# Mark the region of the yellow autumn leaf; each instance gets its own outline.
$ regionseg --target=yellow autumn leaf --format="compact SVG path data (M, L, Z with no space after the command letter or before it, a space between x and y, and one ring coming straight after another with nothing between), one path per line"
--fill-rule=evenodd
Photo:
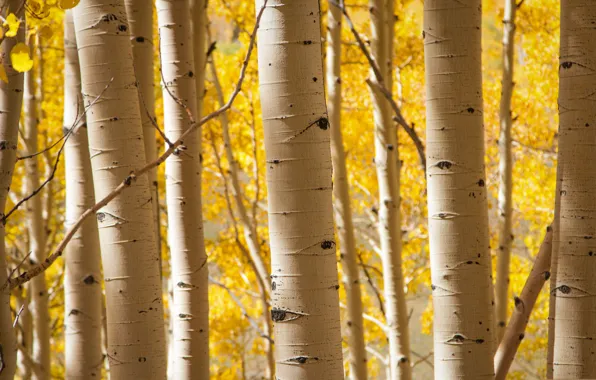
M60 0L59 3L59 7L62 9L71 9L75 7L79 2L79 0Z
M8 27L8 31L6 32L6 36L9 37L15 37L17 33L18 29L20 25L20 20L16 17L14 13L10 13L6 18L3 24L3 26Z
M44 40L48 40L52 38L53 34L52 29L48 26L46 25L39 27L38 32L37 32L39 37Z
M30 50L28 46L24 43L20 42L13 47L10 54L13 68L19 72L25 72L30 70L33 65L33 61L30 56Z
M0 66L0 80L5 81L3 82L8 83L8 79L6 71L3 65L1 63Z

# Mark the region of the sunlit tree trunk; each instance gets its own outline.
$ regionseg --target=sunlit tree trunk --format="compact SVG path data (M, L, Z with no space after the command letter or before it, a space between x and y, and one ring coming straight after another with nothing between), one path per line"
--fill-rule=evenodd
M105 284L108 340L108 355L111 379L164 379L166 374L166 359L161 281L153 215L152 196L147 176L129 177L130 171L146 162L138 96L133 65L133 58L124 3L120 0L83 0L73 11L81 70L82 89L85 105L90 107L87 113L88 136L96 199L102 199L123 181L130 187L97 213Z
M340 251L343 274L343 283L346 293L347 313L344 326L347 336L349 351L350 375L353 380L367 380L367 361L365 347L362 308L361 289L354 231L345 156L341 130L341 36L342 16L341 11L338 7L331 5L328 10L327 31L326 81L328 93L328 100L327 104L331 134L331 154L333 169L334 212Z
M264 331L270 334L272 327L270 319L270 314L268 306L268 296L271 291L269 277L261 252L256 221L251 221L246 207L244 203L244 196L240 182L240 170L238 162L233 151L229 128L229 121L227 113L222 113L219 119L221 123L225 154L229 164L228 172L232 186L234 200L240 223L243 229L251 262L251 266L255 269L255 273L261 294L264 324ZM223 91L214 60L210 65L212 73L212 81L215 88L220 107L225 104L225 100ZM269 378L274 375L274 369L273 346L270 340L266 340L266 352L268 364L268 372L265 377Z
M29 311L30 297L31 295L29 291L25 292L24 293L23 288L29 289L29 287L21 287L16 291L21 293L22 297L17 299L16 310L22 310L18 321L18 325L20 328L20 333L17 337L19 347L17 354L17 366L19 374L23 380L27 380L31 379L32 373L32 367L30 362L26 356L30 357L33 338L33 320Z
M141 118L147 162L153 162L157 157L155 120L154 70L153 29L153 5L151 1L143 0L124 0L129 24L130 42L131 40L134 62L134 68L138 89ZM160 232L160 220L159 199L157 175L157 167L148 172L149 182L151 189L152 202L154 213L156 241L159 253L161 251Z
M50 379L50 320L48 302L48 293L44 274L33 278L30 285L31 297L30 310L33 321L33 345L32 358L41 369L33 374L33 379ZM40 150L38 140L39 133L38 129L39 121L36 94L36 84L35 71L31 70L25 73L24 96L24 155L29 156L33 155ZM29 248L31 259L37 263L42 262L46 257L45 244L46 237L42 213L42 199L38 194L26 202L26 221L29 237ZM26 195L31 194L39 188L40 184L39 156L35 156L25 160L25 184L24 189ZM34 50L34 38L30 37L29 44L33 54Z
M0 48L4 58L2 62L8 77L8 83L0 80L0 131L0 208L3 216L12 179L16 158L20 114L23 100L24 75L12 69L10 55L10 51L17 42L24 42L26 23L22 22L16 37L4 40ZM12 380L16 370L16 340L10 308L10 291L7 289L0 293L0 346L4 367L0 375L0 380ZM5 224L0 222L0 283L6 283L8 272L6 259L5 236ZM8 9L13 10L19 9L20 1L16 0L6 0L1 2L3 10ZM18 18L24 17L23 7L17 14ZM3 12L4 18L8 15Z
M168 239L171 255L171 274L173 281L173 369L172 374L175 379L205 379L209 378L208 285L207 258L205 252L203 233L201 194L201 153L200 130L184 139L184 149L180 149L166 160L166 197L168 209ZM196 97L195 72L189 6L187 0L158 0L156 4L160 37L160 45L163 79L164 119L165 133L169 140L176 141L191 125L192 121L189 114L196 119Z
M270 246L272 255L272 307L271 314L274 325L276 368L276 377L282 379L339 379L343 377L337 270L335 249L332 202L332 168L329 144L330 138L325 99L321 50L320 13L318 0L276 0L268 3L262 18L258 35L258 52L260 91L266 155ZM263 5L264 1L258 0L255 5L258 11Z
M596 86L596 74L593 69L596 61L596 49L594 45L596 38L596 3L576 0L563 0L561 4L559 86L559 116L560 124L559 147L560 210L558 225L558 257L556 271L556 284L553 291L556 298L555 315L553 378L558 379L581 379L596 378L596 341L592 339L596 334L596 279L594 275L596 271L595 250L592 240L596 235L596 167L592 164L596 159L596 111L592 97Z
M449 3L439 0L425 0L424 5L424 21L423 34L425 50L427 125L427 168L429 231L434 313L434 335L435 379L467 378L474 379L494 379L493 358L493 319L491 267L489 247L487 198L485 180L483 110L481 63L481 0L471 0Z
M375 145L375 161L380 200L379 211L379 234L381 244L386 315L388 330L391 379L411 379L411 367L407 311L402 270L401 247L400 184L399 156L396 125L392 118L390 105L382 93L376 89L372 89ZM371 26L371 52L374 59L378 64L387 89L392 89L392 65L394 5L393 0L372 0L370 4Z
M496 296L497 339L499 343L504 334L507 316L511 247L513 238L512 231L512 179L513 159L511 149L511 140L512 118L511 102L514 85L513 79L514 59L514 45L516 0L505 0L505 13L504 18L502 87L499 116L500 120L499 151L499 192L498 199L499 221L499 243L497 261Z
M66 271L64 281L65 313L65 367L67 379L87 379L100 377L103 360L101 348L102 304L101 273L99 239L96 219L89 217L66 248L65 257ZM66 190L65 194L66 212L65 225L67 229L78 219L83 212L95 203L87 130L81 93L80 71L72 12L68 9L65 13L64 30L65 69L64 78L64 132L69 134L64 153Z

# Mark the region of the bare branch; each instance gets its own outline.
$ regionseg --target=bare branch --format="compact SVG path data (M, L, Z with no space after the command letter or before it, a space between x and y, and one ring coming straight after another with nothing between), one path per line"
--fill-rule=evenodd
M9 278L0 291L4 291L8 285L11 289L29 281L34 277L42 273L54 263L57 258L61 256L66 246L86 219L106 205L126 189L130 187L133 181L164 162L168 157L174 153L188 135L194 132L201 126L230 109L234 101L240 92L244 80L251 55L255 45L256 36L260 21L269 0L265 0L257 15L255 24L246 55L241 68L239 78L233 91L225 105L213 112L203 117L197 122L192 122L190 127L160 156L155 160L138 169L134 170L112 191L92 207L86 210L66 233L64 237L55 249L51 255L47 257L45 261L36 265L16 278Z
M402 126L413 142L417 149L421 164L425 173L426 173L426 161L424 145L414 129L406 120L403 116L399 107L393 98L391 93L384 85L384 79L377 64L371 55L362 38L356 29L345 6L333 0L329 0L329 4L339 8L347 22L347 24L363 54L364 54L374 74L375 78L374 83L370 78L365 81L369 86L378 90L383 94L390 104L395 114L394 120L400 125Z
M544 284L550 277L550 270L553 234L551 226L549 226L537 256L530 274L519 297L515 297L515 306L514 311L507 326L494 358L495 372L495 380L501 380L505 379L517 351L524 337L524 333L537 298Z

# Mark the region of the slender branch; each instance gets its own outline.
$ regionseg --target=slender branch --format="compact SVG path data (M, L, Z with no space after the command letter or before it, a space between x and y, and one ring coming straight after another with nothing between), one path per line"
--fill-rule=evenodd
M524 337L524 333L537 298L544 284L550 277L550 269L552 246L552 228L549 226L537 256L530 274L519 297L515 297L515 306L514 311L507 326L494 358L495 372L495 380L504 380L514 359L516 353Z
M367 278L367 280L373 290L374 293L377 299L379 304L379 308L384 317L386 315L384 307L384 302L380 293L373 281L371 276L367 269L364 265L364 263L360 254L358 254L358 258L361 266L364 273Z
M58 140L58 142L62 141L62 144L57 153L51 173L45 181L28 195L16 203L10 211L2 216L1 221L5 225L10 216L22 205L35 196L40 193L43 188L54 179L57 170L61 155L70 136L76 131L79 124L86 112L100 99L104 92L108 89L112 82L113 78L112 78L97 97L85 108L85 112L78 114L71 127L61 140ZM34 157L38 154L44 153L45 151L38 152L32 155L24 157L22 159Z
M421 140L416 132L410 124L405 119L398 105L393 98L391 93L384 85L384 79L376 62L368 50L362 38L356 29L345 6L333 0L329 0L329 4L339 8L344 16L351 31L360 49L366 58L374 74L375 78L374 82L369 78L365 81L369 86L380 91L389 102L395 114L394 121L402 126L413 142L416 147L424 172L426 172L426 163L425 148Z
M209 276L209 280L211 283L220 287L226 291L237 305L242 311L242 313L247 319L254 329L259 333L262 338L266 339L272 343L274 342L272 338L268 335L263 332L259 325L248 313L246 309L242 303L238 298L228 287Z
M45 261L33 267L16 278L9 278L0 291L5 291L7 286L11 289L25 283L46 270L61 256L66 246L86 219L106 205L126 189L139 177L161 164L181 146L185 138L204 124L230 109L233 103L241 90L251 55L255 45L256 35L257 30L264 11L267 5L268 0L265 0L258 14L245 58L243 62L238 80L234 89L225 105L213 112L203 117L197 122L193 122L189 128L160 156L155 160L138 169L134 170L112 191L92 207L86 210L66 233L51 255L47 257Z

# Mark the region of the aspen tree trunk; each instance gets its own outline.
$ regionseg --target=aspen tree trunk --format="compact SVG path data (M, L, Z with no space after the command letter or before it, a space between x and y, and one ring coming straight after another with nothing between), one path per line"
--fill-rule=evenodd
M264 332L270 336L272 328L267 300L271 291L268 272L262 257L257 229L257 225L256 221L251 222L244 201L243 193L240 184L239 166L233 152L232 143L230 136L228 114L224 112L220 116L225 152L229 165L228 172L232 186L234 199L244 233L250 259L252 261L251 265L255 270L262 301L264 324ZM212 60L210 65L212 73L212 81L216 90L218 101L220 106L224 106L225 101L215 62L212 56ZM265 350L267 355L268 367L268 372L265 377L271 379L274 375L274 368L273 345L270 340L266 339L266 345Z
M142 0L124 0L129 24L130 39L132 46L135 73L139 96L139 101L145 148L146 162L153 162L157 157L157 147L155 135L155 110L153 50L153 6L150 1ZM156 242L158 251L161 260L159 192L158 191L157 168L149 170L148 177L151 189L152 203L154 213Z
M391 379L411 379L411 365L407 311L402 270L401 247L400 185L399 156L396 125L393 121L390 105L382 93L376 89L372 89L375 145L375 161L380 200L379 215L379 234L381 243L386 315L388 330ZM391 91L392 85L392 65L394 5L393 0L371 0L370 7L372 40L371 41L371 52L374 59L378 64L385 83L385 87Z
M18 299L16 306L16 310L21 310L21 307L23 307L18 323L21 328L21 332L20 336L17 335L18 346L23 347L17 351L17 367L20 373L22 380L31 380L32 370L30 363L25 356L26 355L30 356L33 339L33 322L29 308L31 295L29 291L25 292L23 290L23 286L20 286L18 291L23 293L22 299ZM21 352L21 350L25 350L25 354Z
M166 196L168 211L168 239L171 255L171 274L173 281L173 379L205 379L209 377L208 269L203 237L202 205L200 196L201 178L201 151L200 130L185 138L184 149L180 149L166 160ZM195 71L193 59L191 25L188 0L158 0L156 4L160 38L160 46L163 78L164 122L166 136L172 141L177 140L192 124L188 111L196 121L196 87L194 75Z
M274 323L276 374L277 379L343 379L343 367L339 316L338 287L332 204L332 168L329 144L330 138L325 99L321 50L320 13L318 0L271 0L264 11L258 33L258 47L259 75L267 169L269 229L272 258L272 319ZM265 0L256 0L256 9L261 10Z
M359 279L359 270L356 257L356 245L350 200L349 187L341 128L341 42L342 14L340 8L330 5L328 12L326 78L328 97L327 105L331 132L331 155L333 167L333 174L334 212L340 249L340 255L343 273L343 283L346 293L347 312L345 328L348 342L349 352L350 377L354 380L367 380L367 360L365 346L362 312L361 286Z
M514 59L514 43L516 4L516 0L505 0L503 47L503 59L502 86L499 116L500 120L499 151L499 188L498 199L499 221L499 243L497 260L496 297L497 341L500 342L505 331L507 316L511 247L513 238L512 231L512 178L513 160L511 148L511 140L512 118L511 102L514 85L513 79Z
M32 278L30 287L31 295L30 311L33 321L33 345L32 360L39 365L40 370L33 373L33 378L40 380L50 378L50 320L48 302L48 293L44 274ZM38 126L39 122L38 113L38 106L36 96L36 79L34 75L35 71L31 70L25 73L24 94L24 136L25 156L31 156L40 150L38 142ZM32 260L37 263L42 262L46 257L46 237L42 213L42 197L35 196L26 203L26 216L29 239L29 248ZM32 194L40 185L40 174L38 156L25 160L25 194ZM34 37L29 39L29 45L34 53Z
M434 335L435 379L467 378L472 379L494 379L493 358L493 319L491 265L489 248L487 206L485 181L483 111L481 63L481 0L464 0L447 4L440 0L425 0L424 5L424 30L427 112L427 166L430 251L434 312Z
M65 307L65 366L67 379L87 379L100 377L103 360L101 345L102 313L101 262L97 224L96 219L88 218L67 246L65 254L66 271L64 281ZM65 13L64 32L65 68L64 81L64 130L66 134L74 127L66 143L64 155L66 188L65 192L66 214L65 225L67 229L77 220L84 211L94 205L95 201L87 131L84 115L84 107L81 96L80 68L71 9Z
M103 198L126 178L125 183L130 187L97 213L105 283L109 362L111 379L164 379L166 374L166 361L161 280L151 200L152 196L147 176L127 178L130 172L146 160L132 53L124 4L121 0L83 0L73 11L81 70L82 88L85 104L90 106L87 113L88 135L95 194L98 199Z
M596 291L594 245L591 241L596 236L596 167L592 164L596 159L594 144L596 140L596 112L592 98L596 82L596 49L594 45L596 30L592 27L596 20L596 2L565 0L561 2L561 36L559 78L559 101L560 133L559 137L560 207L558 230L558 255L556 273L556 284L553 291L556 298L555 315L553 378L558 379L580 379L596 378L596 340Z
M26 25L22 22L15 38L6 38L0 46L3 58L2 63L7 74L8 82L0 81L0 128L0 210L3 216L15 166L20 114L23 100L24 75L13 70L11 65L10 52L17 42L24 42ZM10 308L10 290L0 291L0 351L4 367L0 374L0 380L12 380L15 376L17 355L16 348L16 340ZM5 235L5 224L0 222L0 283L6 283L8 272L6 258ZM15 12L20 9L15 15L20 19L24 19L24 13L19 0L6 0L1 2L1 9ZM4 18L9 14L4 13Z

